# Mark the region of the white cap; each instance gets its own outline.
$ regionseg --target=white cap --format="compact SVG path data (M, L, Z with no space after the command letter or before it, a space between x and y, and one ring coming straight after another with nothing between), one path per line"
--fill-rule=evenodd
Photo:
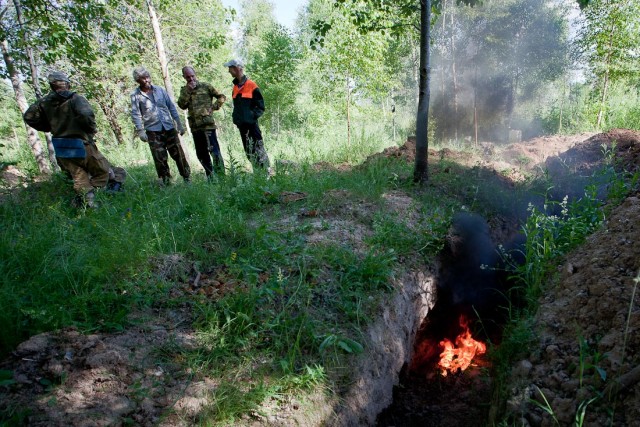
M244 65L242 61L237 59L232 59L224 64L225 67L231 67L244 68Z

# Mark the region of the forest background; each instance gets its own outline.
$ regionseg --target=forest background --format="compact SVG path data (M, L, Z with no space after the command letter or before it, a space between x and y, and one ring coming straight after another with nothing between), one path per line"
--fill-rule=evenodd
M14 164L31 176L56 168L44 137L24 127L19 112L49 89L45 79L50 70L61 70L70 73L74 89L87 96L99 116L98 144L119 162L150 161L135 139L129 115L129 94L136 86L130 74L135 66L144 65L151 71L154 84L164 84L172 94L184 83L179 70L185 65L193 65L201 79L230 95L231 81L223 62L235 56L245 60L247 74L261 86L268 107L262 122L272 157L300 162L356 162L367 154L401 142L414 133L418 91L419 39L419 13L376 19L376 11L365 2L312 0L300 9L297 21L291 30L276 21L273 4L266 0L241 1L239 10L224 7L220 0L190 1L157 1L59 2L14 0L0 4L4 79L1 89L0 151L3 164ZM445 0L436 3L432 20L431 93L429 131L432 143L476 144L482 141L505 142L520 135L524 139L548 133L571 133L620 127L639 129L640 122L638 33L637 2L600 0L581 11L575 1L491 0L472 6ZM231 118L230 102L217 116L224 155L242 163L244 158Z

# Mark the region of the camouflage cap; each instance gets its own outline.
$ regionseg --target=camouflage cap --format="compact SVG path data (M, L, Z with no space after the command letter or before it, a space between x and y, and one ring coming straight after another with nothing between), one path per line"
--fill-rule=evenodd
M237 59L232 59L224 64L225 67L231 67L244 68L244 65L242 61Z
M53 72L48 75L48 83L52 83L60 81L68 83L70 83L70 81L68 77L65 73L61 72Z

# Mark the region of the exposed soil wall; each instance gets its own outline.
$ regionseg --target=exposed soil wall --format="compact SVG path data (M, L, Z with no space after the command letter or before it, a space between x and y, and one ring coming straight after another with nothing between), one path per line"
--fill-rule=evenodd
M435 275L431 273L414 272L406 275L395 283L398 290L393 298L383 305L381 314L368 330L368 348L354 368L354 381L332 418L326 424L333 426L367 426L374 425L378 414L385 408L391 404L393 387L398 384L400 372L404 364L410 363L416 333L427 313L435 304Z

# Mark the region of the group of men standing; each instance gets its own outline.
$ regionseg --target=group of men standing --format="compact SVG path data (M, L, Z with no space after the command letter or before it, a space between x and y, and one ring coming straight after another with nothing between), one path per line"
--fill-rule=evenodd
M112 167L95 145L94 138L97 131L94 113L86 98L70 90L70 80L64 73L54 72L48 76L51 92L29 107L23 116L26 123L37 130L51 133L57 161L61 168L72 177L77 195L74 204L82 203L87 207L95 207L95 188L106 187L110 191L121 191L126 175L122 168ZM149 144L158 178L166 185L172 180L168 160L169 155L174 160L180 174L185 182L189 182L191 172L178 135L184 135L185 130L175 105L164 88L152 84L150 74L143 66L133 70L133 77L138 86L131 95L131 116L138 137ZM186 83L181 89L177 103L180 108L188 111L188 122L192 133L197 156L209 180L215 174L224 174L224 164L216 132L216 126L213 113L221 108L226 101L226 97L209 84L198 80L194 68L186 65L181 71ZM256 83L246 77L242 61L232 60L224 64L233 78L233 121L239 130L245 153L255 168L269 169L269 161L258 122L265 110L263 97Z
M131 95L131 114L138 136L149 143L158 177L165 183L170 183L171 177L168 162L168 155L174 160L181 176L187 183L190 179L190 169L183 152L178 135L183 135L185 131L175 105L166 91L162 88L152 84L149 72L143 66L133 70L133 77L139 86ZM186 65L181 71L186 83L181 89L177 103L180 108L188 111L188 121L193 137L197 157L209 179L215 173L224 174L224 164L216 132L216 126L213 113L221 108L226 101L226 96L209 84L198 80L194 68ZM245 153L255 167L268 168L269 161L258 124L258 118L265 112L264 100L258 86L245 76L243 64L238 60L233 60L224 64L233 78L233 122L239 129Z

